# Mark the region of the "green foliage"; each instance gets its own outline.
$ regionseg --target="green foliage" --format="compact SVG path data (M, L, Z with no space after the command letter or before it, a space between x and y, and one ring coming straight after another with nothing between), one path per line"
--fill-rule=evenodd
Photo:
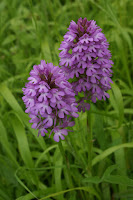
M50 200L54 199L59 200L75 200L79 199L84 200L109 200L113 199L128 200L133 199L133 163L132 159L133 151L133 84L132 80L133 72L133 1L129 0L61 0L25 0L21 1L15 0L2 0L0 3L0 145L0 200L27 200L36 199L41 200L45 199ZM80 113L79 118L75 120L75 126L66 139L62 144L64 149L64 156L67 162L67 169L65 163L65 161L60 152L58 144L51 138L45 137L37 137L37 131L31 128L28 115L23 112L25 108L22 99L22 88L27 80L28 74L34 64L39 64L40 60L44 59L48 62L52 62L57 66L59 62L58 53L58 49L69 24L72 19L76 21L80 17L87 17L88 20L94 19L102 29L108 40L114 63L113 72L114 71L112 89L109 93L111 98L105 102L101 101L91 105L91 111L84 113ZM67 175L68 169L71 176L72 187L70 185ZM90 155L90 149L93 153ZM89 119L87 122L87 115Z

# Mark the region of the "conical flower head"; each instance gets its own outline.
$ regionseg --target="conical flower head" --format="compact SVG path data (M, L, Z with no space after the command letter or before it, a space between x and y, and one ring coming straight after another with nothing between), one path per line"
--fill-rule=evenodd
M94 20L88 21L85 17L84 19L80 18L77 23L72 20L68 29L69 30L64 36L64 42L63 40L59 49L61 51L59 55L60 57L60 64L65 72L67 79L72 79L72 86L77 96L79 92L84 92L84 98L80 98L79 103L82 102L79 106L79 111L84 107L89 110L89 106L83 100L90 100L95 103L97 99L102 100L102 97L105 101L107 96L108 99L110 95L105 92L111 88L110 83L113 83L110 77L112 76L112 72L111 68L113 63L111 59L111 54L108 49L109 45L104 35L101 31L103 30L97 26Z
M58 142L59 138L64 139L64 135L63 137L62 134L67 135L67 131L66 127L75 125L72 121L72 117L78 117L75 99L71 84L67 81L65 76L62 70L57 66L55 66L51 63L46 63L43 59L40 64L34 66L30 73L30 77L28 78L29 82L25 86L23 89L24 94L23 98L22 98L27 108L25 112L28 113L31 119L30 122L34 124L32 124L32 128L39 130L39 134L43 136L51 129L51 133L55 132L54 140Z

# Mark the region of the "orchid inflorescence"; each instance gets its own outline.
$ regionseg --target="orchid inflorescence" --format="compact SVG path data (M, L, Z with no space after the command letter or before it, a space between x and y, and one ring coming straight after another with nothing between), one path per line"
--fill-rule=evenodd
M77 103L75 101L75 95L71 85L67 80L62 70L57 66L55 66L51 63L46 63L43 59L40 65L35 65L31 71L28 80L30 82L26 84L26 88L23 88L24 95L23 100L27 108L25 112L29 113L29 117L31 118L30 122L33 123L31 128L38 129L41 136L45 136L45 133L48 133L48 130L51 130L50 135L54 132L54 140L59 142L59 138L64 139L63 135L67 135L68 130L64 128L69 126L73 126L75 121L71 121L73 117L78 117L77 111L78 111L77 107Z
M86 19L79 18L77 24L72 20L68 29L69 30L64 36L64 40L61 44L59 50L61 50L60 55L59 53L60 59L60 65L63 69L66 75L67 79L72 79L72 85L76 95L79 93L83 92L84 94L82 98L79 98L79 111L85 111L85 107L89 111L90 105L83 100L90 100L95 103L97 99L102 100L102 97L105 101L107 96L109 99L109 95L106 91L112 88L111 87L110 82L113 83L110 77L112 76L112 72L111 68L113 63L111 59L111 54L108 48L109 45L104 35L101 31L103 30L97 26L94 20L87 21Z
M86 101L91 101L95 103L97 99L101 100L102 98L106 101L106 97L109 98L109 94L105 91L111 89L111 85L112 81L110 77L112 76L112 72L111 68L113 63L110 59L111 59L111 55L108 49L109 44L108 44L106 39L100 28L96 25L94 20L87 21L86 17L85 19L80 18L77 23L77 24L73 21L71 22L67 32L64 36L64 42L63 40L59 49L61 51L59 55L60 57L60 64L61 68L57 66L55 66L51 63L46 63L43 59L40 64L34 66L30 73L29 81L23 89L24 95L23 100L26 106L26 113L29 113L30 121L32 123L32 128L39 130L38 135L44 136L50 129L49 138L54 132L54 137L53 137L56 142L59 142L60 138L64 141L64 135L67 135L69 130L65 128L70 127L75 125L73 119L78 117L77 112L82 110L85 111L85 109L90 110L90 104ZM77 96L78 100L75 99L75 95ZM83 93L83 95L78 95L79 93Z

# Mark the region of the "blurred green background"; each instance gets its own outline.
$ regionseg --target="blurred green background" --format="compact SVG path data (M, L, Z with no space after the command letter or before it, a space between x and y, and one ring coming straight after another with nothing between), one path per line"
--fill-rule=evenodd
M83 200L112 200L116 199L125 200L133 199L133 120L133 14L133 0L127 0L36 0L1 0L0 3L0 145L0 200L28 200L32 199ZM28 115L24 113L25 107L22 101L22 88L27 80L28 75L34 64L39 64L41 59L45 59L48 62L52 62L57 66L59 62L59 47L64 35L66 32L71 20L77 21L79 17L85 17L89 20L94 19L102 29L109 43L114 63L113 70L113 79L114 83L110 92L110 98L107 102L101 101L91 105L91 110L87 113L80 113L80 117L76 120L76 124L73 128L74 132L70 134L63 143L72 180L74 189L71 189L66 172L66 168L57 144L52 138L44 137L37 137L37 131L33 130L29 121ZM92 171L91 176L88 167L88 143L87 116L91 117L92 121L93 142L92 165Z

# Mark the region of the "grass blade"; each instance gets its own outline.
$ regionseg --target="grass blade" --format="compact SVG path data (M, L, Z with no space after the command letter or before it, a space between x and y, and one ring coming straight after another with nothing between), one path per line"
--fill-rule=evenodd
M76 187L78 188L74 188L62 191L49 195L38 200L44 200L48 198L55 197L61 194L63 194L69 192L78 190L82 190L90 193L91 194L92 194L96 196L98 200L102 200L101 199L99 195L95 190L94 188L88 187Z
M15 157L11 151L10 145L7 137L7 133L5 128L1 120L0 121L0 131L1 129L0 134L0 141L3 146L3 147L6 151L8 155L11 159L16 165L18 167L19 167L19 163L17 161Z
M99 155L95 157L92 161L92 166L96 165L96 164L105 158L109 156L109 155L122 148L133 148L133 142L129 143L126 143L114 146L109 148L104 151Z

